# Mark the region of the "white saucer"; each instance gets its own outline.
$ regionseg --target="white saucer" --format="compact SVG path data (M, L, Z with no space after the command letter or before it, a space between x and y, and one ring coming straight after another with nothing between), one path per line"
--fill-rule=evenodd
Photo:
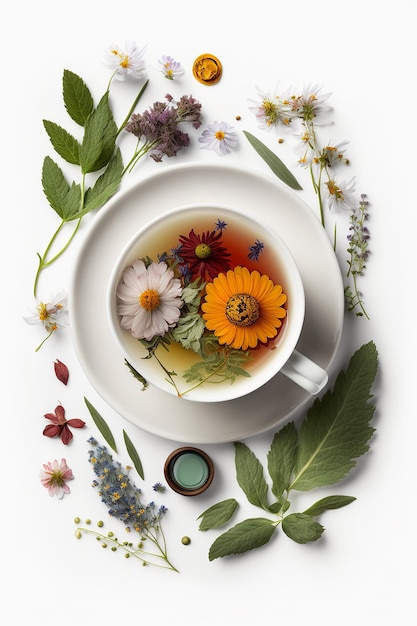
M328 237L319 221L310 208L291 190L272 177L255 171L226 166L190 163L169 166L142 180L130 189L116 196L94 217L78 256L69 291L69 308L71 335L78 358L92 385L105 401L125 419L151 433L177 441L198 444L219 443L239 440L274 428L313 399L309 394L280 374L260 389L242 398L221 403L196 403L162 392L151 385L143 392L141 384L130 372L118 347L112 338L106 313L106 293L112 268L122 248L136 230L152 218L179 205L211 203L245 211L268 224L280 234L292 252L304 281L306 301L306 315L303 330L296 348L328 370L339 345L343 326L344 308L343 282L338 262Z

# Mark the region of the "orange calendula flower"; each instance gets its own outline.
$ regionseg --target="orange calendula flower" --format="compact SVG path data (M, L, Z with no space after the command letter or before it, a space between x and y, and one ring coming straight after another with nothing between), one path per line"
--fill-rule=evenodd
M213 55L205 53L195 59L192 70L195 78L202 84L211 85L216 83L220 80L222 73L222 65L219 59Z
M220 344L226 344L235 349L245 350L256 347L259 342L265 343L270 339L276 336L286 314L284 306L288 297L283 293L281 285L275 285L267 275L262 275L257 271L250 272L247 268L238 266L226 273L220 273L212 282L206 285L206 292L205 301L202 305L203 315L207 329L213 331Z

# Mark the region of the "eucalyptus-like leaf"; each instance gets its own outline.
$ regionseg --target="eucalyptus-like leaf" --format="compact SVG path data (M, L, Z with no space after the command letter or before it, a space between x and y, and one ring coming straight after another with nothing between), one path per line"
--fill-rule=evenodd
M324 531L324 527L320 524L311 516L304 513L294 513L285 517L282 522L282 528L284 533L291 539L299 544L303 544L315 541L319 539Z
M315 400L300 428L298 452L294 470L294 477L289 489L304 491L333 484L344 478L356 464L356 459L367 452L369 448L368 442L374 433L374 429L370 424L375 408L369 401L371 397L371 388L377 374L377 351L373 341L363 345L353 354L345 371L341 371L336 380L333 390L329 391L320 399Z
M238 506L238 502L234 498L230 498L217 503L204 511L197 519L201 519L199 530L204 531L215 528L219 528L229 521L233 516Z
M79 165L79 142L66 130L57 124L48 120L43 120L43 124L53 147L58 154L66 161L72 164Z
M121 153L118 147L113 158L111 159L103 173L98 178L93 187L87 190L85 196L84 208L82 211L80 216L82 216L93 210L100 208L115 194L120 184L122 178L123 166Z
M268 486L264 477L263 467L253 452L243 442L235 442L235 454L236 476L238 483L244 492L249 502L265 510L269 510L268 495Z
M144 473L142 464L139 456L135 447L133 443L124 429L123 430L123 435L126 448L130 458L131 459L136 470L140 477L144 480Z
M63 97L65 107L71 119L81 126L84 126L94 108L94 102L90 90L82 79L76 74L68 70L64 70L63 77Z
M256 137L247 131L242 131L250 143L276 176L293 189L297 190L301 190L302 188L298 181L277 155Z
M80 148L80 166L83 174L93 172L98 170L105 166L109 161L114 150L117 133L117 129L109 104L108 92L106 92L87 120L85 126L83 139Z
M101 415L86 397L84 397L85 403L96 426L107 443L113 450L113 451L117 453L117 449L115 441L112 433L107 423Z
M276 525L273 521L263 518L252 518L244 521L236 525L218 537L211 546L209 550L209 560L211 561L215 559L231 555L244 553L250 550L258 548L268 543L275 531Z
M295 462L298 442L298 436L297 429L292 421L275 434L269 451L267 457L269 474L272 480L272 492L279 499L285 490L287 490L290 483Z
M338 509L348 505L357 499L354 497L339 495L335 495L326 497L318 501L314 504L304 511L304 514L309 515L313 517L317 516L328 510Z

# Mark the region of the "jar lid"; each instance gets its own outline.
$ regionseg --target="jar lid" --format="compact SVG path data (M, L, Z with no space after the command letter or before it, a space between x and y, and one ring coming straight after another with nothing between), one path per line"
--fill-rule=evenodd
M191 447L184 447L174 450L168 457L164 466L164 471L165 477L170 487L179 494L189 496L197 495L205 491L210 485L214 476L214 466L212 461L208 455L203 451L197 448Z

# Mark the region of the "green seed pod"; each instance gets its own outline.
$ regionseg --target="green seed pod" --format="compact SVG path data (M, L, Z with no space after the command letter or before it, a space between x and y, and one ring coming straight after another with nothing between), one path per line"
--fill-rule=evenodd
M181 541L183 545L188 545L192 542L191 541L190 537L186 536L185 536L183 537L182 537Z

